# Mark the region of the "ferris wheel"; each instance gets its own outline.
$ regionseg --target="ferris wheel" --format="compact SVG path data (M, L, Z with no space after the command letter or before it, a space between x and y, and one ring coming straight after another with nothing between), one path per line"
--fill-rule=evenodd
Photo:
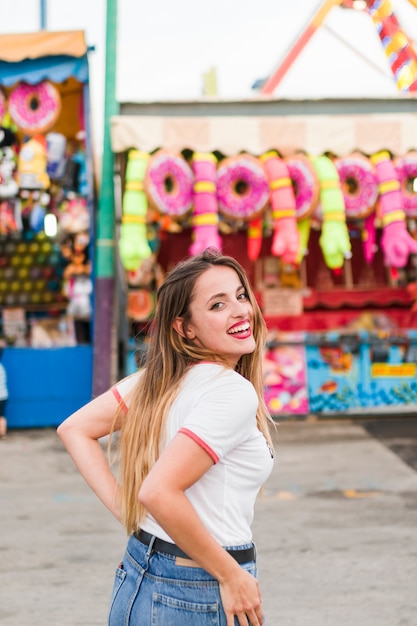
M275 90L305 46L324 22L330 11L337 6L347 9L359 10L368 14L374 25L384 50L391 72L399 90L403 92L417 92L417 53L413 42L399 21L390 0L325 0L319 6L304 29L290 48L281 62L269 77L264 81L260 88L260 94L271 95ZM407 0L411 5L417 9L417 0Z

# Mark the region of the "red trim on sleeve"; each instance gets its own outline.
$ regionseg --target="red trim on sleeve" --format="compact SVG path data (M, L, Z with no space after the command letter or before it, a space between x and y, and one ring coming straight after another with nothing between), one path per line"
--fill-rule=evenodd
M208 454L215 464L218 463L219 459L218 455L214 452L212 448L192 431L184 427L179 429L179 432L184 434L189 437L196 443Z
M115 397L119 405L121 405L122 411L126 414L128 410L128 408L125 402L120 393L116 387L113 387L112 390L113 394Z

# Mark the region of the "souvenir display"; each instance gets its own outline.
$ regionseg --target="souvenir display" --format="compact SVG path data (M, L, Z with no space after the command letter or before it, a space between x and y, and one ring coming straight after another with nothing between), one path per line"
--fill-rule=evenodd
M53 131L54 124L58 121L61 110L61 99L58 87L46 80L34 85L21 82L7 91L1 91L0 116L6 126L0 128L0 305L8 309L20 308L27 312L26 340L28 346L34 337L38 345L48 345L41 341L48 319L55 319L58 312L74 320L90 320L92 313L91 296L92 292L91 263L89 259L90 215L87 205L87 195L85 165L85 152L83 142ZM46 226L48 220L54 227L51 233Z
M330 314L343 318L342 300L355 307L355 288L359 299L370 290L382 262L391 269L412 268L411 255L417 254L417 242L412 231L417 194L415 152L394 157L386 151L366 156L362 153L309 155L298 153L283 159L275 149L257 156L245 154L226 157L218 153L197 152L181 155L159 150L152 156L131 150L127 152L120 246L120 258L126 270L126 315L129 325L128 373L141 366L146 350L146 338L155 308L155 296L173 251L175 257L178 234L178 255L196 254L207 246L223 247L226 253L246 255L248 264L253 264L255 282L264 314L272 328L281 324L297 329L297 320L304 318L304 302L325 295ZM416 368L404 362L387 365L376 351L373 330L364 332L357 340L337 332L335 341L323 333L324 340L313 332L281 332L266 348L264 373L265 399L273 414L306 414L310 411L325 412L359 409L364 406L380 406L385 393L393 398L400 388L407 389ZM163 220L167 217L181 227L178 231L163 228ZM348 275L359 254L362 274ZM72 299L69 310L82 315L82 307ZM315 282L311 289L308 281L308 266ZM358 368L367 363L363 376L357 378ZM246 235L246 249L240 247L241 235ZM152 252L147 258L142 254L148 244ZM160 184L157 196L153 186L158 179ZM379 277L379 298L384 284ZM397 386L395 382L397 375L403 377ZM310 323L326 323L324 318ZM295 359L300 367L292 370ZM387 353L397 354L392 346ZM169 242L167 259L165 244Z
M352 256L352 237L361 237L364 261L370 267L378 249L378 230L383 227L381 245L392 267L402 267L417 245L405 225L406 206L411 219L417 200L416 180L417 160L414 152L393 158L387 153L367 156L358 152L340 156L323 154L314 156L298 152L283 159L275 149L255 157L246 153L227 157L211 153L196 152L186 156L161 149L151 155L132 149L127 153L119 248L121 262L125 268L129 292L128 317L137 321L151 318L153 311L153 299L141 291L142 264L149 258L151 266L156 263L162 232L178 233L188 230L191 241L187 252L192 255L207 247L223 248L222 234L246 233L246 255L253 264L260 256L264 241L268 240L271 254L280 260L277 271L279 285L293 289L307 286L301 274L301 264L308 253L312 229L320 232L319 242L324 262L336 279ZM401 233L392 249L403 246L403 253L389 256L389 224L398 222L398 216L402 219ZM402 194L401 209L393 209L393 197L390 181L385 179L387 167L394 178L397 192ZM69 207L62 217L62 222L71 221L73 212Z
M4 358L10 384L7 420L11 428L55 427L69 414L91 398L93 383L94 336L91 332L95 298L92 262L95 245L94 217L96 213L90 96L88 47L82 30L59 32L44 29L38 33L23 33L0 36L0 234L0 336L5 344Z

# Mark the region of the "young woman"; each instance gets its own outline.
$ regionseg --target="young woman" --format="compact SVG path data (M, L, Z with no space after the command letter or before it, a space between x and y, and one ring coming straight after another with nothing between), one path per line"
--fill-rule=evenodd
M255 550L252 540L251 525L256 497L272 468L273 458L268 415L263 399L261 356L266 333L265 324L243 268L232 258L210 250L177 264L159 288L150 347L144 369L127 378L68 418L58 429L58 433L84 478L100 499L126 528L129 537L123 561L117 568L109 617L109 626L235 626L259 626L264 623L256 571ZM116 481L98 440L113 431L119 431L120 483Z

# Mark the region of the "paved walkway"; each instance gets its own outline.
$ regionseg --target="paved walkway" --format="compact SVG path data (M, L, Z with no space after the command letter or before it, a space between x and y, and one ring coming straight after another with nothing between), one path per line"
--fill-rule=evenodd
M380 442L371 438L358 423L341 422L284 422L277 430L277 464L257 505L254 531L258 549L261 584L268 626L417 626L417 473ZM1 626L105 626L114 569L122 555L125 543L124 532L84 485L53 430L13 431L5 441L0 441L0 619Z

